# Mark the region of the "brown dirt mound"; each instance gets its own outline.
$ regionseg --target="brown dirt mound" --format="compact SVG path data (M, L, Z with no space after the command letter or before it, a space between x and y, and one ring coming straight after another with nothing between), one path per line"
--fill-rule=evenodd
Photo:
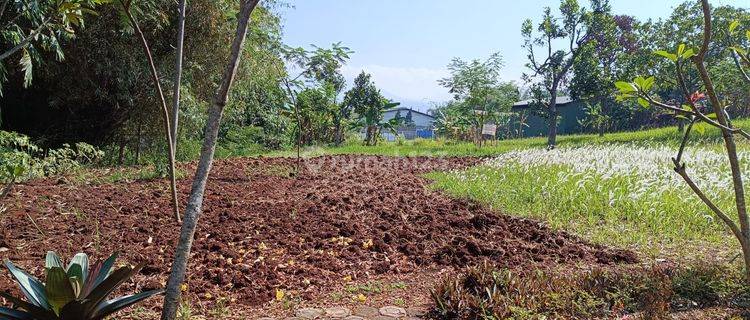
M420 157L400 158L369 156L328 156L304 160L304 173L293 179L294 159L272 158L249 158L218 161L210 178L204 209L196 235L188 279L191 293L216 297L232 295L239 304L256 305L270 300L276 288L297 290L302 297L313 297L346 277L361 279L377 274L406 273L421 267L447 266L461 267L487 260L505 267L543 266L564 263L609 264L635 261L634 253L590 244L564 232L555 232L535 221L500 215L474 203L455 199L428 188L429 181L418 175L435 170L448 170L476 164L477 158L434 158ZM161 180L111 184L79 185L46 180L18 186L6 203L8 210L0 216L4 231L0 233L0 258L8 258L40 275L45 251L53 248L68 257L81 249L98 257L120 249L126 262L148 261L148 266L131 286L146 288L157 287L165 282L179 226L171 219L166 181ZM180 180L179 191L185 202L190 187L190 180ZM0 278L0 291L15 287L4 273Z

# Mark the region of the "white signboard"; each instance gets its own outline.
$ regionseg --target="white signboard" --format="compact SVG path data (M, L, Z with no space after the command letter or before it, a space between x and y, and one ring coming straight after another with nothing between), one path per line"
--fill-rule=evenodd
M482 128L482 134L484 135L488 135L495 136L497 128L498 127L494 124L484 124Z

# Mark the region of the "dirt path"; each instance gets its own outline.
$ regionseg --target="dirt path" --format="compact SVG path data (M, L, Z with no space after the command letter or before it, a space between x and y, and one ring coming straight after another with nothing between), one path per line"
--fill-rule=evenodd
M569 234L552 231L537 222L500 215L478 205L453 198L428 188L429 181L419 175L430 171L455 169L478 163L474 158L397 158L370 156L335 156L305 159L306 171L296 179L289 177L295 160L279 158L218 160L210 180L205 205L193 251L188 281L190 294L208 300L225 297L240 305L256 307L274 299L277 288L296 299L307 300L330 296L332 289L344 282L358 283L385 277L405 277L443 268L461 267L487 259L499 265L512 267L565 264L607 264L636 261L632 253L589 244ZM165 282L179 227L171 219L165 181L139 181L113 184L81 185L45 180L18 186L7 202L8 210L0 215L0 259L8 258L39 276L46 250L55 249L66 257L81 249L97 257L121 249L124 262L149 261L148 265L127 289L157 287ZM0 291L13 288L10 278L3 272L0 278ZM178 188L185 202L191 182L184 178Z

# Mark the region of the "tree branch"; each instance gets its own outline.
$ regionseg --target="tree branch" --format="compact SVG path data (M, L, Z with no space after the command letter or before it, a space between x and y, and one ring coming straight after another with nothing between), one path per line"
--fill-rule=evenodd
M32 40L34 38L45 28L49 20L43 21L38 28L29 33L30 34L15 46L4 53L0 54L0 61L4 60L16 52L22 49L28 45Z
M747 74L743 67L737 52L733 52L732 57L735 63L737 68L740 72L746 82L750 83L750 75Z
M744 236L743 238L742 233L734 221L732 220L706 196L688 175L685 168L685 164L680 162L673 158L673 162L675 166L674 170L679 174L692 190L720 219L729 227L732 232L740 241L744 241Z

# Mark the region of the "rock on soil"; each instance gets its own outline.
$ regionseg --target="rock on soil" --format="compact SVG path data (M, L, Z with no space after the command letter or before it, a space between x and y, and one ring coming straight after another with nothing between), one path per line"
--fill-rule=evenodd
M193 248L188 276L189 292L200 297L234 297L233 303L256 305L272 300L276 289L297 291L302 298L313 297L344 278L357 279L379 274L406 273L422 267L461 267L488 260L499 266L517 267L566 263L607 264L636 261L633 253L590 244L564 232L556 232L535 221L504 216L471 202L452 198L428 187L429 181L419 174L437 170L449 170L477 164L477 158L399 158L372 156L327 156L304 160L304 171L293 178L295 159L273 158L246 158L217 161L211 176ZM42 273L44 255L47 250L55 250L68 258L80 249L99 258L115 250L123 251L121 261L132 263L146 261L149 265L132 281L128 282L126 290L156 288L165 283L180 226L172 220L167 180L156 180L109 184L57 184L52 180L43 180L17 186L12 196L5 201L8 209L0 218L7 251L0 252L0 259L10 259L38 276ZM191 181L184 178L178 182L182 203L186 203ZM0 278L0 291L16 287L4 273Z

